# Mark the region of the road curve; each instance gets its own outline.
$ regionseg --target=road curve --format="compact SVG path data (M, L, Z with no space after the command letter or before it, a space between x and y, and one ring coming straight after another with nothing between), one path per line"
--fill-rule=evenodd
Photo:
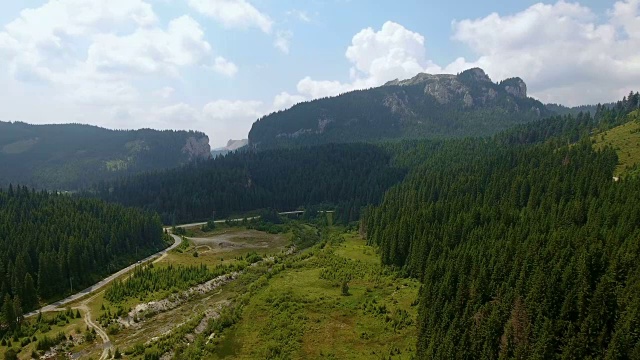
M165 254L179 246L182 241L182 237L171 234L174 239L174 244L154 254L115 273L93 285L81 291L66 298L50 304L24 315L26 317L36 316L39 312L45 312L54 311L55 309L77 300L102 288L121 276L132 270L141 263L149 261Z
M156 253L113 274L93 285L81 291L66 298L47 305L41 308L28 313L24 315L25 318L34 316L41 312L48 312L53 311L67 304L75 301L102 288L121 276L132 270L141 263L150 261L166 254L180 245L182 241L182 237L171 234L175 241L171 246ZM205 222L178 225L175 227L190 227L203 225L207 223ZM305 211L290 211L288 212L279 212L280 215L300 214ZM245 218L239 218L237 219L232 219L229 221L240 221ZM258 216L246 218L248 220L252 220L258 218ZM218 220L214 223L222 223L228 220ZM172 227L166 227L163 229L169 229ZM330 213L334 211L326 211Z

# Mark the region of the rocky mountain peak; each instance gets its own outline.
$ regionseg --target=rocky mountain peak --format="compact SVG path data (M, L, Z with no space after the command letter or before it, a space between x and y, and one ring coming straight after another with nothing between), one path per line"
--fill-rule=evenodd
M207 159L211 157L211 149L209 144L209 140L208 136L204 135L205 136L198 137L192 136L187 139L186 143L182 149L182 152L188 154L190 159Z
M460 78L466 78L474 81L483 82L492 82L491 78L487 75L483 69L479 68L473 68L464 71L457 76Z
M505 89L506 92L515 97L522 98L527 98L527 88L526 84L522 79L518 77L513 77L515 78L510 78L503 81L499 84Z

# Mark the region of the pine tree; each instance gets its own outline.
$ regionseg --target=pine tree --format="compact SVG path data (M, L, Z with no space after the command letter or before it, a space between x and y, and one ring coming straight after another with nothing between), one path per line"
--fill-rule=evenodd
M24 281L24 287L22 299L23 299L24 308L28 309L32 309L38 304L37 291L34 285L34 281L30 273L26 273Z
M16 314L14 310L14 305L11 297L7 294L4 299L4 302L2 308L2 315L4 323L12 330L16 328Z

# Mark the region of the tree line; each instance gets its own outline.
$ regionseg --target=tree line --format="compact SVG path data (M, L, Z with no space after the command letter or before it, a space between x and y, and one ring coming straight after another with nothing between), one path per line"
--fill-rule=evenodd
M270 208L285 211L305 206L324 204L342 204L348 213L344 217L346 221L358 219L360 207L378 201L386 189L403 178L406 170L391 165L391 154L378 146L366 144L332 144L322 146L293 149L277 149L265 151L246 151L233 153L203 162L196 162L176 169L130 177L113 182L101 182L85 195L96 196L102 199L158 212L165 223L170 224L210 219L214 216L219 219L231 215L259 209Z
M10 185L6 190L0 190L0 297L3 301L2 331L16 329L21 314L37 307L40 301L48 301L58 299L65 295L82 289L124 266L165 247L160 219L157 215L92 199L82 199L60 194L36 191L23 187Z
M491 139L465 139L422 147L421 163L415 166L402 183L389 190L379 206L367 208L361 220L361 231L370 243L379 246L383 262L421 280L423 284L419 297L419 334L417 349L419 358L499 358L566 359L589 358L624 359L640 357L640 298L636 295L640 289L640 213L636 210L640 199L640 178L631 178L616 182L611 179L618 160L614 149L594 150L588 136L593 129L614 127L629 112L638 108L638 95L633 93L610 108L599 107L594 116L588 114L551 119L528 125Z
M148 129L136 130L110 130L94 126L77 124L34 125L18 122L0 122L0 186L5 187L12 183L53 190L76 191L100 180L112 179L143 172L174 167L188 162L197 156L186 151L189 139L205 140L206 135L200 132L186 131L160 131ZM202 153L198 155L208 157L209 145L201 142Z

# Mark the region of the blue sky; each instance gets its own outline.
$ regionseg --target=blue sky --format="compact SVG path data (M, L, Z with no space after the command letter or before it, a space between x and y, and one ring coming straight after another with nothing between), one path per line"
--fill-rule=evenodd
M528 83L530 95L545 101L572 105L616 100L640 85L640 56L636 50L640 44L640 0L559 2L515 1L416 1L314 0L310 1L264 0L26 0L3 2L0 11L0 120L39 123L83 122L113 128L138 128L142 127L201 130L208 134L213 147L223 145L228 139L244 138L256 117L288 107L297 102L381 84L394 78L408 78L419 72L452 73L480 65L495 81L518 75Z

